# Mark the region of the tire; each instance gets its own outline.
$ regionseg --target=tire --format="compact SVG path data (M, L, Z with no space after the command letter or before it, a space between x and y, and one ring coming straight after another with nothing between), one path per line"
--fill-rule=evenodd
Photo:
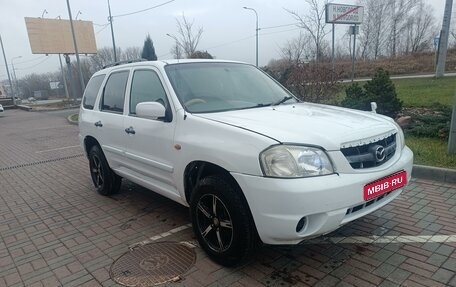
M213 175L204 178L199 182L191 196L190 208L193 230L201 247L202 247L212 260L224 266L235 266L244 262L255 251L257 244L257 234L253 220L248 205L242 195L240 188L227 177L219 175Z
M108 164L103 152L99 146L95 145L91 149L89 153L89 165L91 177L94 185L98 193L105 196L110 195L117 193L120 189L121 183L121 177L115 174L111 169Z

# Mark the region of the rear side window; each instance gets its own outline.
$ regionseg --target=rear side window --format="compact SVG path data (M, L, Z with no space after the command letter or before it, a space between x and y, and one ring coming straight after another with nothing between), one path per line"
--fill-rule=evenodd
M94 77L92 77L88 83L84 93L83 100L83 107L86 109L90 109L91 111L94 107L95 102L98 94L98 92L105 77L104 73L103 75L98 75Z
M165 91L158 76L154 71L148 70L140 70L134 72L132 82L130 97L130 114L136 114L136 104L143 102L150 102L155 101L160 103L166 108L168 107L168 103Z
M127 81L128 79L129 71L123 71L121 72L117 72L110 75L105 86L101 106L101 110L119 113L123 112L125 93Z

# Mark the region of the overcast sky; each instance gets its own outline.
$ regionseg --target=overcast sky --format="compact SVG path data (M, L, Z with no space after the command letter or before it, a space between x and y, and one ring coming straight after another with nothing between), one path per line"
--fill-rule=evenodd
M201 26L204 30L198 49L207 51L219 59L237 60L255 63L255 16L253 11L242 9L243 5L254 8L258 11L260 28L290 24L296 22L284 8L305 13L307 6L303 0L289 0L285 1L271 0L177 0L161 7L131 16L115 17L117 15L140 10L163 3L170 0L110 0L117 46L123 48L134 46L142 47L144 39L148 33L153 40L157 56L161 59L173 58L169 52L175 41L165 34L176 34L176 18L184 13L187 18L195 21L195 26ZM14 57L23 56L14 60L18 78L30 73L56 71L59 67L58 55L45 56L32 54L27 35L24 17L41 17L44 10L48 12L43 17L68 19L68 12L65 0L0 0L0 33L2 37L8 62ZM112 45L111 35L109 27L98 26L106 24L108 15L107 0L70 0L73 18L80 11L79 19L93 21L97 47L99 48ZM259 40L259 65L265 65L273 58L280 58L280 48L288 40L299 35L299 29L294 26L281 27L261 30ZM434 7L436 19L442 19L445 0L425 0ZM7 78L3 57L0 55L0 80ZM354 4L356 0L342 0L335 3ZM338 25L336 30L346 31L347 25Z

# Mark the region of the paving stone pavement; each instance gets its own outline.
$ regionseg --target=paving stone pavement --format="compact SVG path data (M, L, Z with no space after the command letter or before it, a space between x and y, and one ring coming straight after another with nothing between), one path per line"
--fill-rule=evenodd
M0 120L0 286L121 286L110 280L109 269L112 263L132 245L145 240L187 242L195 242L189 223L187 208L125 180L120 193L111 197L100 196L94 191L88 170L88 162L78 144L78 127L67 123L65 119L51 114L8 110ZM456 286L456 240L450 240L456 233L456 185L415 179L398 199L372 214L348 224L327 236L295 246L265 246L244 266L236 268L224 268L212 262L199 247L195 247L197 262L178 282L168 284L172 286ZM363 238L402 238L402 236L424 236L416 242L383 242L363 243ZM359 238L334 243L330 238ZM177 232L166 233L169 229Z

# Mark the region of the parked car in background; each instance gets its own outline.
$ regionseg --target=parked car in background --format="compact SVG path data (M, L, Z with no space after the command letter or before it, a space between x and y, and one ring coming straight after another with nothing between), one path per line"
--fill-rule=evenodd
M297 244L306 239L328 233L349 222L366 215L389 203L399 195L411 177L413 154L405 144L403 131L392 119L378 114L324 105L300 102L289 92L264 72L249 64L218 60L171 60L120 64L99 71L92 76L85 91L79 115L80 141L89 160L90 173L94 184L100 194L109 195L118 191L123 177L189 207L194 231L200 245L212 259L223 265L235 265L247 258L260 242L268 244Z
M0 103L0 116L3 115L4 111L4 109L2 105Z

